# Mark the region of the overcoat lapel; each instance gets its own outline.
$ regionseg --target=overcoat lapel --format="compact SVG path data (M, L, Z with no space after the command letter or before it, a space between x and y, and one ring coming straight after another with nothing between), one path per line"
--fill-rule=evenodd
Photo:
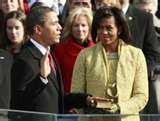
M126 19L127 19L130 31L132 33L131 36L133 34L136 29L136 25L135 27L136 23L136 17L134 15L133 9L131 5L130 5L127 11L126 15ZM133 39L132 41L134 41Z

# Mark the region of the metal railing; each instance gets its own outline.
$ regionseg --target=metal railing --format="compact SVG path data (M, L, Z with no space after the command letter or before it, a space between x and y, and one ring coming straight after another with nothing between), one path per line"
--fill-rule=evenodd
M127 115L113 114L97 115L99 114L93 115L94 114L89 115L79 114L56 114L48 113L36 112L26 111L12 110L0 109L0 121L105 121L109 120L116 121L120 121L119 119L126 116L130 116L135 117L139 116L141 120L139 121L160 121L160 114L141 114L137 115L133 114ZM108 120L103 120L103 119L107 119Z

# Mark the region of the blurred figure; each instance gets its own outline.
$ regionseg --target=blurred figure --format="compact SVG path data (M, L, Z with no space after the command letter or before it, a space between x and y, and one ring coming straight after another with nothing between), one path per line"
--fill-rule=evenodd
M79 7L86 7L91 9L92 11L92 7L91 0L70 0L66 1L66 4L65 4L61 19L60 20L61 25L64 26L67 16L68 18L69 12L70 11L74 8Z
M24 44L27 38L26 31L25 32L26 24L25 26L26 22L26 17L24 13L20 11L14 11L10 12L5 18L4 25L5 30L3 39L2 42L3 40L2 48L3 48L9 51L10 53L15 54L19 53L23 44Z
M1 49L0 50L0 93L1 91L0 96L0 109L10 109L10 105L11 93L11 72L12 60L13 62L12 57L8 52ZM3 121L8 121L7 114L9 112L4 111L0 111L0 120Z
M28 15L29 11L30 11L30 7L29 2L28 0L21 0L22 3L24 7L23 6L25 14Z
M35 2L35 4L34 2L30 8L31 9L33 9L35 7L46 6L47 8L46 4L45 4L42 2Z
M7 15L9 12L17 10L22 10L23 12L23 7L24 7L22 2L20 1L22 0L0 0L0 10L4 13L2 14Z
M38 0L28 0L29 7L30 7Z
M95 15L93 19L92 28L92 38L98 42L95 46L82 50L78 56L75 64L72 79L71 92L89 93L93 95L93 99L97 102L96 108L88 108L84 109L85 113L94 114L136 114L136 116L130 116L120 117L114 116L100 117L96 119L91 119L91 121L139 121L139 117L137 114L144 108L147 103L148 99L148 83L147 68L145 58L142 50L132 46L129 44L131 40L128 26L124 15L121 10L116 7L102 7L96 11Z
M154 113L160 113L160 93L159 95L160 89L159 91L160 84L160 80L159 82L160 78L159 77L160 73L155 72L160 70L159 66L160 62L160 58L159 58L157 66L155 67L156 69L153 73L152 84L150 81L150 87L154 88L149 90L150 94L149 102L146 108L146 113L150 114L153 113L153 109L151 108L154 108ZM157 7L158 7L157 2L159 1L155 0L136 0L138 1L133 1L133 4L138 8L147 12L151 13L153 15L154 25L156 32L157 37L158 37L160 43L160 20L156 17L155 13L156 15ZM154 99L153 97L154 95Z
M62 42L59 44L57 44L54 50L55 56L57 59L58 63L59 63L62 74L62 78L64 82L64 88L65 92L69 93L70 92L71 80L73 69L74 64L77 57L80 51L85 48L88 47L92 46L94 44L92 40L90 35L91 33L92 15L92 11L88 8L82 7L78 7L71 10L69 15L66 21L62 34Z
M153 97L156 97L155 89L153 83L152 77L152 73L157 64L160 57L160 43L157 38L155 29L153 23L153 18L152 14L146 12L142 10L136 8L136 7L129 3L129 0L119 0L121 4L123 13L126 15L128 21L131 34L132 44L132 45L136 47L141 48L145 56L147 63L148 74L149 84L149 91L152 92L152 96L149 100L149 101L147 102L155 105L150 105L154 107L147 108L148 105L145 108L141 113L145 113L146 114L148 112L152 113L153 114L157 113L157 102L156 104L155 100L150 101L151 98ZM149 120L144 118L148 118L142 116L142 117L140 118L144 121ZM152 102L153 101L155 102ZM148 110L149 108L149 111Z
M153 16L149 13L147 13L141 10L136 8L128 2L130 1L128 0L119 0L122 7L122 10L123 12L126 16L129 26L131 34L131 40L132 45L136 47L141 48L145 56L147 62L148 74L149 78L151 78L151 73L153 70L156 64L158 59L159 59L160 51L159 45L160 47L160 45L158 40L156 34L153 23Z
M12 11L20 10L24 12L24 7L23 2L20 1L22 0L0 0L0 43L1 45L2 35L4 33L3 29L4 30L3 26L4 24L4 19L7 14Z
M105 5L111 6L115 6L119 8L120 8L120 5L119 0L93 0L94 2L93 7L94 5L94 11L100 8L101 7L103 7Z
M141 9L154 15L155 15L156 12L158 8L158 0L134 0L132 4L133 4L137 7Z
M158 0L158 10L156 14L159 19L160 19L160 0Z
M92 8L91 1L92 0L69 0L69 4L70 2L69 8L70 10L76 7L81 6L89 8Z
M133 1L133 3L135 6L136 7L147 12L151 13L153 16L153 23L156 30L156 35L157 33L158 38L160 38L160 19L158 18L157 18L156 14L158 7L158 1L156 0L135 0L137 1Z
M12 61L12 57L8 52L1 49L0 50L0 89L1 93L0 98L0 109L9 109L10 105L11 91L11 84L10 86L11 80L11 71Z
M37 0L37 2L41 2L45 4L47 6L51 8L56 12L58 16L61 16L62 14L62 12L64 8L66 1L67 0Z

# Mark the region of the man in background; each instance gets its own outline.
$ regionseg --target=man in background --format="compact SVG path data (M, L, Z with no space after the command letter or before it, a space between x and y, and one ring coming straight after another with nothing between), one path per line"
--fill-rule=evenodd
M150 99L148 104L146 108L147 109L147 113L153 113L152 111L155 110L154 113L159 113L160 113L160 92L159 94L160 90L159 91L160 83L160 74L156 72L160 70L159 66L160 64L160 57L157 65L156 68L156 69L153 74L154 75L151 82L150 81L150 86L153 85L152 88L154 89L150 89ZM159 1L155 0L135 0L137 1L133 1L133 3L135 6L136 7L147 12L151 13L153 16L154 27L156 31L156 34L159 40L160 43L160 19L158 19L156 15L155 16L158 7L157 2ZM152 93L155 92L155 94ZM154 95L154 99L153 97ZM158 110L157 108L158 106ZM153 108L155 109L152 109Z
M152 102L150 99L153 97L155 97L155 89L152 84L152 73L159 59L160 53L160 43L157 38L155 30L153 23L153 18L152 14L146 12L139 9L135 7L129 3L129 0L119 0L122 7L122 11L123 11L127 18L131 34L132 39L132 43L131 44L136 47L141 48L145 56L147 63L148 72L149 84L149 91L152 92L152 95L150 95L149 103L155 104L154 107L152 107L148 108L146 105L146 107L142 113L157 113L157 107L156 102ZM141 117L141 120L145 121L148 120L143 117ZM151 111L148 111L149 110Z

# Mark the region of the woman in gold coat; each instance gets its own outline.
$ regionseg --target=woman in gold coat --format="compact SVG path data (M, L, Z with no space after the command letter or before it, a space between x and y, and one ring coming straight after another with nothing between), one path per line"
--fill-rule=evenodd
M146 62L144 55L141 49L134 47L129 44L131 40L130 38L130 34L126 20L121 10L115 7L102 7L96 11L93 21L92 28L92 37L97 43L94 47L87 48L80 52L75 64L72 79L71 92L75 92L88 93L94 96L92 98L96 103L96 107L92 108L88 108L84 109L84 113L105 114L121 114L121 117L103 117L94 120L97 121L139 121L139 112L144 108L147 103L148 99L148 82ZM93 117L91 120L93 121Z

